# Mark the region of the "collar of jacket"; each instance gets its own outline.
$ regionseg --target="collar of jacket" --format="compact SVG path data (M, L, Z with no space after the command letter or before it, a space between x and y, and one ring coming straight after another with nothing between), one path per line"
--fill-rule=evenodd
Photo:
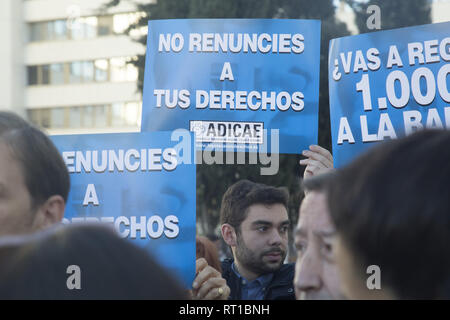
M295 294L293 288L293 283L295 268L294 262L289 264L284 264L276 271L274 273L272 280L266 288L265 300L274 288L281 287L289 287L288 291L285 295L291 294L295 299ZM241 284L238 277L234 273L231 267L234 260L232 259L225 259L222 263L222 276L226 279L227 283L231 290L229 298L231 300L241 300Z

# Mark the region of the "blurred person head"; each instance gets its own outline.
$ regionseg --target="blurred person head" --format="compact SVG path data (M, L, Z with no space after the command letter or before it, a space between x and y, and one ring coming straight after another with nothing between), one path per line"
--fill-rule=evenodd
M222 245L221 241L222 241L221 237L220 237L213 233L211 233L204 236L216 246L218 253L219 257L220 256L221 246Z
M97 224L74 224L66 226L59 226L29 235L4 237L0 241L0 299L183 299L187 299L187 293L170 275L151 258L145 250L118 236L113 229ZM79 267L79 277L78 290L67 283L76 284L76 280L69 278L76 273L74 266Z
M206 236L209 240L213 242L216 247L218 251L219 259L221 261L232 258L232 254L230 248L221 236L216 235L215 233L210 233L212 234L207 234Z
M43 132L29 124L17 115L7 112L0 112L0 235L24 234L44 228L60 221L63 216L70 186L69 174L63 159L52 142Z
M235 264L240 274L245 278L250 281L264 274L276 271L282 266L286 256L288 237L289 221L287 211L289 194L284 188L277 188L245 180L241 180L230 187L223 196L220 215L222 227L221 231L225 242L231 247Z
M209 233L211 234L207 234L206 237L209 240L214 243L218 242L220 241L220 237L213 233Z
M221 263L220 263L218 251L216 245L210 240L206 237L200 236L196 236L196 259L203 258L207 261L208 265L214 268L221 273L222 272L221 267Z
M450 185L450 132L442 130L425 130L401 139L389 141L373 148L339 171L329 186L329 205L332 219L337 231L336 256L345 294L350 298L357 299L383 298L417 299L450 298ZM374 289L369 281L373 271L369 271L371 266L376 266L380 272L380 287Z
M295 246L297 254L294 283L297 299L343 299L341 291L338 269L333 254L333 244L335 233L335 229L331 221L328 208L326 192L326 186L333 173L325 173L308 178L303 181L303 188L306 194L299 209L299 218L295 233Z

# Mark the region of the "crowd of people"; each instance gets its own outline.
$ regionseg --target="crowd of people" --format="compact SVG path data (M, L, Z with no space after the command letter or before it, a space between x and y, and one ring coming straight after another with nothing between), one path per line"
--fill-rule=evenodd
M366 299L450 299L450 257L447 244L450 238L450 130L423 130L406 137L380 143L343 168L333 169L333 158L330 152L318 146L313 146L303 152L305 159L300 161L305 168L302 184L305 196L300 206L298 223L293 227L287 213L289 190L282 188L241 180L229 187L223 197L220 209L220 227L222 239L231 250L232 259L220 259L216 245L205 237L197 237L196 274L190 292L184 288L144 250L121 238L112 230L104 226L85 224L61 226L70 186L69 173L57 149L45 134L18 116L7 112L0 112L0 299L219 299L223 300ZM82 270L82 290L70 290L68 284L73 264ZM290 229L294 231L295 247L297 258L295 263L285 263ZM374 287L367 284L373 265L380 272L379 285Z

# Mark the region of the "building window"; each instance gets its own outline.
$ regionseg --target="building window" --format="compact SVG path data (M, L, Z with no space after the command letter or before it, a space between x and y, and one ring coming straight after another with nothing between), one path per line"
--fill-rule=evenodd
M81 124L82 114L81 116L82 108L80 107L70 107L69 126L69 128L81 128Z
M41 76L40 83L42 83L44 85L50 84L50 66L48 65L42 65L41 68Z
M85 106L84 108L83 117L82 119L83 121L82 126L86 128L91 128L95 127L95 121L94 106Z
M124 103L113 103L112 106L111 112L113 113L111 114L112 120L112 126L116 127L120 127L125 125L125 107Z
M98 36L105 36L109 35L113 33L113 16L101 16L99 17L98 18Z
M74 40L79 40L95 38L97 35L97 17L85 17L81 18L78 18L71 21L70 28L70 38Z
M46 35L44 34L45 30L45 24L43 23L37 22L39 23L31 23L30 26L30 41L34 42L35 41L42 41L46 39Z
M65 40L68 38L67 35L67 22L64 20L56 20L58 21L54 21L53 26L54 40Z
M29 28L30 38L30 42L41 41L65 40L68 39L67 23L66 20L53 20L55 21L42 22L30 23Z
M94 62L95 68L95 81L100 82L108 81L109 65L108 60L104 59L99 59L101 60L97 60Z
M50 128L51 126L51 116L50 109L43 109L40 115L40 123L43 128Z
M68 40L78 40L89 39L116 34L122 34L127 31L130 25L135 23L146 14L142 12L136 12L132 13L122 13L113 15L95 16L82 17L69 20L56 20L41 22L29 23L29 38L30 42L43 41ZM144 31L141 28L131 31L131 36L138 35L146 34L147 27Z
M82 62L72 62L70 65L70 73L69 82L72 83L80 83L82 80L83 65Z
M103 128L107 127L109 122L109 118L110 106L108 105L96 105L98 106L94 106L95 112L95 122L94 126L98 128Z
M62 107L48 108L32 109L28 110L28 117L32 123L40 127L48 129L91 129L119 127L135 127L140 124L141 110L142 102L119 102L111 104Z
M83 82L93 82L94 80L94 62L92 61L86 61L82 62L82 78Z
M27 67L28 81L28 85L46 85L51 84L55 85L66 84L89 83L110 81L115 82L133 82L138 80L138 69L133 65L128 63L132 58L119 57L121 58L104 59L100 59L93 61L79 61L64 63L46 65L30 66Z
M98 18L96 17L88 17L83 19L82 19L84 24L85 32L85 38L88 39L94 38L97 37L97 32Z
M44 36L44 40L54 40L56 39L54 29L54 23L57 21L54 21L50 22L44 23L44 28L46 29L43 35Z
M62 64L51 64L50 67L50 72L51 84L57 85L62 84L64 84L65 80L64 69L64 65Z
M50 124L51 124L50 127L53 128L64 128L65 124L65 117L66 119L65 112L65 108L54 108L50 109L50 117L51 115Z
M27 110L28 118L30 121L32 123L38 126L40 126L40 111L42 110Z
M38 66L30 66L27 68L28 72L28 85L37 85L38 83Z
M85 33L84 24L78 19L73 20L75 21L71 21L69 25L69 29L70 39L75 40L79 40L84 39L85 35Z
M66 81L66 70L65 65L61 63L61 64L42 65L36 66L27 66L28 85L48 85L50 84L55 85L64 84Z
M81 61L79 62L74 62L70 63L70 70L69 83L94 82L94 65L93 61Z

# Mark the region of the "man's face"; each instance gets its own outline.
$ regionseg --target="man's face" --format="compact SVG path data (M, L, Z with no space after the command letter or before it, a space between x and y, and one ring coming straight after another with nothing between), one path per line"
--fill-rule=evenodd
M33 221L33 216L31 205L31 197L25 184L25 179L20 165L17 159L12 156L10 149L4 142L0 141L0 236L27 233L32 229Z
M296 292L297 299L342 299L338 270L333 254L333 244L335 231L330 219L325 196L322 192L311 191L307 194L302 203L300 210L300 215L295 236L295 245L297 253L297 257L294 284Z
M247 217L241 224L240 229L237 233L237 244L235 250L235 259L241 268L245 268L248 273L255 278L263 274L278 270L283 263L286 256L286 252L288 237L289 222L286 208L281 204L266 205L258 204L254 204L248 208L248 213Z

